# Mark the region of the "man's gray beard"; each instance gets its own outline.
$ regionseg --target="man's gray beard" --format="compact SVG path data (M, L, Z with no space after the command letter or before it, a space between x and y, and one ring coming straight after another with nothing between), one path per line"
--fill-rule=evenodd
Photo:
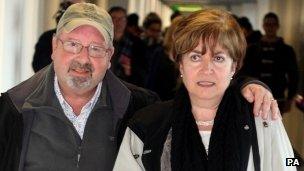
M68 76L66 79L68 86L72 87L70 88L79 89L84 89L88 88L92 85L93 79L92 81L92 77L80 77L72 76Z

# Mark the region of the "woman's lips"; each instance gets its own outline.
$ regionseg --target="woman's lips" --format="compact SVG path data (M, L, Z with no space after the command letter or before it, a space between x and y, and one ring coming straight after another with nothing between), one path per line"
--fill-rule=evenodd
M198 81L197 84L198 86L205 87L211 87L215 85L215 83L210 81Z

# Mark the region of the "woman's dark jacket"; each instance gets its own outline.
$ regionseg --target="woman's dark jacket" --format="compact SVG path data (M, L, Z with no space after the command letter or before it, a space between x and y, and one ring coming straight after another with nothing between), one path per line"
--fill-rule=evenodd
M218 108L210 140L209 151L209 155L207 155L199 134L198 129L191 111L191 106L187 91L182 86L174 100L166 102L154 104L138 111L128 124L129 129L136 134L139 139L143 142L143 151L141 158L145 170L155 171L170 167L173 170L246 170L249 157L250 149L252 146L255 168L259 171L259 156L255 126L254 117L252 113L252 105L247 102L242 96L237 86L228 88ZM169 150L169 159L164 159Z

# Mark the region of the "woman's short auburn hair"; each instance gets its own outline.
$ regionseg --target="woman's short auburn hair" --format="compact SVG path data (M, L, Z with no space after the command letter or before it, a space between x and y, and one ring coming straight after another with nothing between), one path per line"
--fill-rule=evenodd
M243 59L245 55L247 43L245 37L241 29L236 20L231 13L223 10L217 9L204 9L191 14L179 22L173 34L173 45L172 50L175 61L179 63L183 55L193 50L199 43L201 39L203 43L203 53L206 52L207 46L213 53L213 50L218 43L222 48L227 50L230 56L237 65L235 70L239 70L242 64Z

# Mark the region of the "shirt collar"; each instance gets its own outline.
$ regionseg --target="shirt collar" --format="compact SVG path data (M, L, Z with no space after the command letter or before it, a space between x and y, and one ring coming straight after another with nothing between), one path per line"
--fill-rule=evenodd
M54 82L54 87L55 93L60 103L63 108L70 108L72 110L71 106L70 106L64 98L62 94L61 90L59 86L57 75L55 73ZM96 103L101 93L102 81L97 85L97 86L96 90L93 96L90 100L82 109L82 112L85 109L89 109L91 111Z

